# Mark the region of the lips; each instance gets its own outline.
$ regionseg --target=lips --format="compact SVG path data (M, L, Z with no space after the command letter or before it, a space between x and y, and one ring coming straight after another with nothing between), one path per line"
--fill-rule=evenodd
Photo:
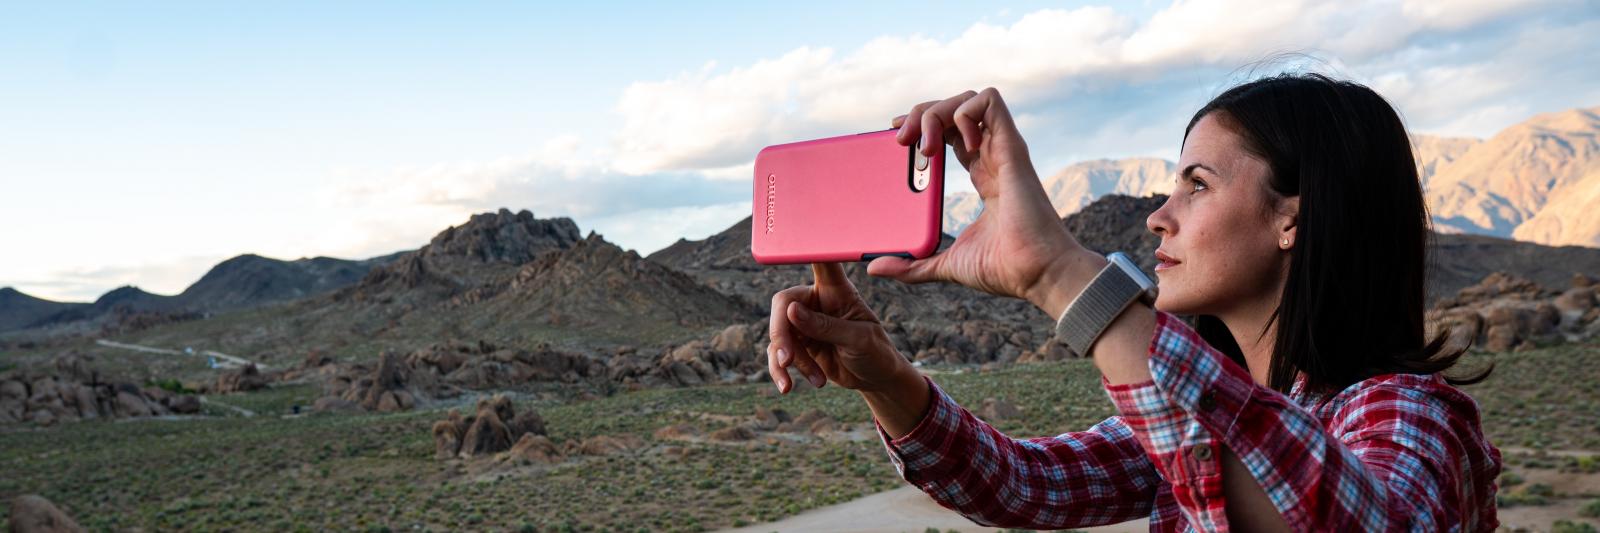
M1183 262L1168 255L1161 250L1157 250L1154 255L1158 259L1159 263L1155 266L1154 270L1159 273L1160 272L1175 267Z

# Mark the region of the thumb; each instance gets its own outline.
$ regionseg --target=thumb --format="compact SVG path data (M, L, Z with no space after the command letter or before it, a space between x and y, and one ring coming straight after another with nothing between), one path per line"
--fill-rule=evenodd
M941 280L937 273L937 265L943 258L943 254L917 260L911 260L894 256L887 256L876 258L867 265L867 274L876 277L885 277L905 283L921 283Z
M790 303L786 313L791 323L805 336L811 339L849 348L857 347L866 339L869 332L864 330L865 324L829 315L809 309L798 301Z

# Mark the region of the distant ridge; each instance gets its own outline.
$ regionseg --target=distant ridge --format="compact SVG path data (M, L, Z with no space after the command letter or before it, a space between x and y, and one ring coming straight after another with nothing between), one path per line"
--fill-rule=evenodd
M353 284L373 268L391 262L398 254L356 261L321 257L285 261L245 253L219 263L183 292L174 296L153 294L133 286L122 286L106 293L91 303L62 303L34 298L13 289L0 289L11 293L0 293L0 331L13 331L27 328L57 326L80 322L96 322L114 312L213 313L244 309L324 293Z

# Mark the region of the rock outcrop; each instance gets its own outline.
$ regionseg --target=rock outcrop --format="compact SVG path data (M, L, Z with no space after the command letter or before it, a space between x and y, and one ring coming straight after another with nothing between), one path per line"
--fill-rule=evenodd
M1454 346L1470 345L1477 348L1494 352L1531 349L1540 343L1577 340L1600 335L1600 290L1589 277L1581 274L1575 275L1569 288L1560 292L1549 291L1530 281L1513 275L1497 272L1486 277L1478 284L1461 290L1453 297L1441 299L1426 315L1430 338L1439 331L1450 330L1450 343Z
M319 401L317 408L321 410L343 410L353 406L369 411L384 412L394 412L408 410L416 406L418 394L415 390L425 390L431 396L444 396L443 391L429 373L416 373L397 352L387 351L380 355L376 365L370 369L362 365L352 366L347 372L333 377L324 384L324 398L334 398L338 400Z
M217 394L225 394L254 391L265 388L273 379L261 372L255 364L252 363L238 369L226 371L219 375L214 385L209 392Z
M14 533L80 533L86 531L69 516L48 500L40 496L29 494L13 498L10 505L8 530Z
M33 371L11 371L0 375L0 424L30 423L43 426L80 420L107 418L129 418L198 413L200 405L196 396L177 394L155 387L141 387L131 383L102 381L99 372L87 369L81 359L67 357L59 360L55 375Z
M511 401L502 395L496 395L490 398L480 399L472 416L462 417L458 411L451 410L446 420L436 422L432 429L435 445L435 459L482 457L513 449L513 445L520 445L523 449L520 453L531 453L529 446L544 452L543 443L535 442L522 443L529 436L544 438L546 431L543 419L534 411L530 410L518 415ZM558 456L546 453L557 460Z

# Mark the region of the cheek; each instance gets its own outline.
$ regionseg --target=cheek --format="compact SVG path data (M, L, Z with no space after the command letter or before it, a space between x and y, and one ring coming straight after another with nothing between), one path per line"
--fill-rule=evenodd
M1159 275L1160 296L1157 301L1157 309L1182 314L1211 314L1217 308L1257 295L1274 280L1275 248L1256 245L1257 241L1268 237L1260 224L1231 217L1206 216L1211 213L1190 212L1191 217L1175 237L1185 256L1185 261L1180 267Z

